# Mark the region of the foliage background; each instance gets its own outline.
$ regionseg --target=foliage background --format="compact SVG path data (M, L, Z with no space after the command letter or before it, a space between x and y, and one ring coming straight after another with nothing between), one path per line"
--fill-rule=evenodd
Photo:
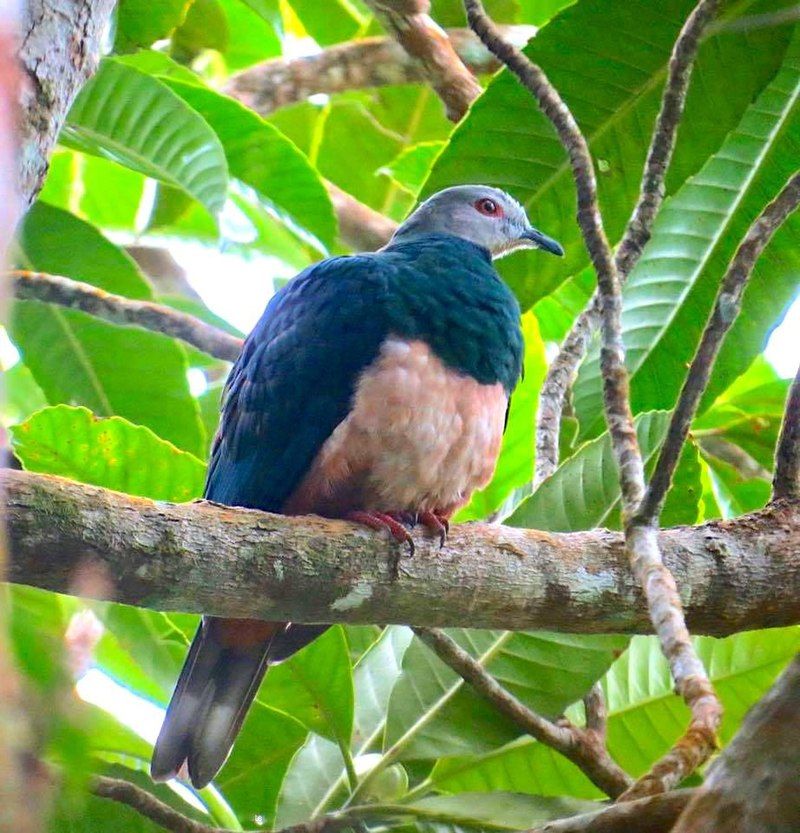
M619 495L612 455L603 427L596 348L581 368L563 435L561 468L532 494L533 423L549 345L560 340L592 292L592 277L574 220L575 196L562 149L535 104L505 71L486 79L486 91L458 126L450 125L435 94L422 84L348 92L287 106L262 119L220 91L232 73L316 42L321 48L381 32L361 0L303 0L122 0L116 14L113 47L71 111L43 191L19 231L16 259L21 267L62 274L132 298L158 299L228 328L195 297L158 295L124 245L202 246L227 253L232 271L246 260L260 266L266 286L326 255L345 251L323 178L396 221L422 196L461 181L503 186L526 204L534 223L564 243L568 255L560 260L526 252L500 264L525 309L526 376L516 395L497 475L463 512L462 520L499 514L512 524L558 531L619 526ZM384 771L366 800L407 804L418 828L436 826L519 829L601 797L580 771L490 709L403 627L337 627L269 674L230 759L213 786L196 794L153 785L146 774L151 746L136 711L123 720L76 698L65 659L65 634L74 671L86 672L84 602L17 586L10 589L13 644L32 689L41 751L68 776L51 821L52 830L152 829L152 825L125 808L85 795L80 786L91 771L133 780L191 816L233 829L289 826L344 804L357 776L376 766ZM730 0L700 52L667 185L669 198L650 243L625 288L624 328L640 442L651 463L728 260L744 231L800 159L800 37L791 23L753 23L790 4L776 0ZM14 303L8 333L21 358L7 373L2 417L23 467L161 500L184 501L199 496L226 364L159 334L108 324L77 311L26 301ZM618 239L633 206L671 45L693 2L626 0L496 0L486 5L498 21L542 26L528 48L569 102L589 141L600 175L600 197L610 236ZM690 524L758 509L768 499L772 456L788 384L761 356L766 340L797 291L800 263L797 216L778 232L756 266L739 319L727 339L669 495L663 524ZM564 712L580 722L580 696L598 679L608 696L610 753L634 776L644 772L678 737L688 718L653 638L454 630L450 633L523 701L552 717ZM151 612L108 603L90 605L103 627L91 664L158 707L166 704L196 623L195 616ZM800 627L696 640L726 709L724 741L800 646ZM464 25L457 0L434 0L432 14L441 25Z

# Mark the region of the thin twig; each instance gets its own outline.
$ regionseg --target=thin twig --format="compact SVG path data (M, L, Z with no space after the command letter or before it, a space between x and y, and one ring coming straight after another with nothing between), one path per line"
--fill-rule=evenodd
M232 76L224 88L225 92L262 116L267 116L279 108L305 100L315 94L333 94L350 90L423 82L429 78L424 65L408 53L393 37L368 37L335 45L315 54L289 58L281 57L260 63ZM470 29L447 29L447 35L457 55L473 74L493 73L500 65L496 58L488 52ZM536 32L536 27L527 25L503 26L504 35L515 44L524 45Z
M715 735L721 716L721 706L691 643L673 576L664 564L659 550L656 525L644 527L630 524L645 493L644 469L630 407L628 379L621 335L621 299L619 279L598 208L594 170L586 141L568 108L540 68L512 46L505 44L478 0L465 0L469 22L481 39L518 77L523 84L536 98L542 110L552 123L569 157L576 186L578 209L577 220L596 273L601 306L601 351L600 355L605 413L619 475L626 535L626 550L633 572L644 591L651 620L671 669L676 687L691 710L692 720L685 734L645 780L624 794L624 798L640 797L645 791L670 790L685 773L685 766L697 767L714 749Z
M437 655L444 662L470 684L475 691L534 738L554 749L578 766L596 786L612 798L616 798L630 786L632 779L615 763L606 750L604 742L604 732L598 732L596 726L589 727L585 730L571 724L556 724L536 713L503 688L489 673L450 637L440 630L417 626L414 631Z
M717 7L719 0L701 0L687 19L675 43L669 63L667 79L643 173L639 197L615 256L619 279L622 284L637 262L651 234L653 223L664 197L664 180L672 155L699 42ZM578 367L586 353L592 336L600 321L599 293L595 293L563 342L559 353L550 365L541 389L536 428L536 486L557 469L561 417L568 393Z
M429 4L424 0L366 0L385 27L412 58L418 60L424 68L428 80L445 105L447 116L454 121L460 120L481 91L481 86L454 49L446 33L428 14Z
M340 236L343 242L355 251L375 251L388 243L398 225L396 222L363 203L330 181L325 181L325 185L337 216Z
M800 366L788 394L782 426L775 457L775 472L773 480L772 495L773 500L785 498L800 498Z
M233 361L238 357L242 344L242 340L191 315L151 302L133 300L106 292L92 285L63 277L42 273L18 270L9 273L10 283L17 299L42 301L82 311L115 324L137 326L181 340L217 358Z
M142 788L125 780L103 776L94 776L89 787L94 795L126 805L144 817L172 833L231 833L227 829L201 823L182 814ZM331 833L353 823L349 819L329 816L316 819L300 824L284 828L279 833Z
M659 515L692 420L708 383L718 353L724 339L737 317L740 309L742 296L756 262L776 231L800 203L800 171L791 177L773 201L767 205L749 228L730 263L718 292L714 306L680 393L659 458L642 504L637 513L636 523L646 525L655 521ZM785 419L784 428L791 434L796 434L798 414L794 413L794 428L791 419Z
M602 688L599 683L595 683L583 699L586 716L586 731L592 733L603 744L605 744L607 727L607 711L604 694Z

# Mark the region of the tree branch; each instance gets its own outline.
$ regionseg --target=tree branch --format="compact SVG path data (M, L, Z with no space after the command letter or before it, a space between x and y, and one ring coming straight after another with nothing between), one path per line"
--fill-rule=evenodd
M646 525L652 523L659 515L692 420L707 385L723 340L738 316L745 287L757 260L778 228L800 204L800 171L791 177L773 201L766 206L749 228L729 265L717 295L714 307L707 323L672 415L668 431L644 499L637 513L637 522ZM793 431L791 421L797 422L798 414L784 420L790 435ZM784 479L784 472L779 475L776 468L776 478ZM792 402L791 396L787 408L791 408ZM792 445L791 438L786 443Z
M585 730L569 723L556 724L537 714L505 689L477 662L443 631L417 626L414 631L443 661L469 683L476 692L513 721L529 735L554 749L578 766L596 786L612 798L616 798L631 785L632 780L613 760L606 749L604 736L589 728Z
M242 340L188 314L151 302L133 300L106 292L92 285L59 276L21 270L9 272L10 282L15 296L21 300L34 300L80 310L115 324L137 326L181 340L215 357L233 362L238 356L242 345Z
M128 806L144 817L172 833L231 833L228 829L204 824L185 816L142 788L125 780L103 776L93 776L90 789L93 794ZM281 829L280 833L332 833L354 823L343 815L339 817L323 817Z
M672 155L699 42L717 7L719 0L701 0L687 19L674 45L668 68L668 75L645 164L638 200L617 251L615 261L620 281L624 283L650 237L653 223L664 198L664 181ZM595 293L584 312L578 318L564 341L558 354L550 365L541 389L536 432L536 483L550 476L557 468L561 416L568 392L578 367L586 353L592 335L600 321L599 294Z
M398 579L391 578L398 546L389 539L346 522L310 517L287 517L202 503L176 505L129 496L51 476L5 469L2 474L11 557L9 580L68 594L89 569L106 578L89 583L98 596L155 609L200 612L221 616L314 622L407 623L418 625L550 630L587 633L650 632L651 627L640 590L627 567L622 534L602 530L555 534L484 524L455 525L443 550L434 539L417 537L416 556L402 559ZM800 622L800 503L777 501L761 512L733 520L663 531L658 537L667 563L686 588L687 619L695 632L717 635Z
M49 163L49 157L73 100L86 80L94 73L99 59L101 38L114 6L114 0L31 0L24 5L20 61L28 82L23 89L20 101L19 139L21 150L17 167L19 190L26 204L30 205L42 186Z
M727 833L795 833L800 827L800 791L797 787L797 775L800 770L800 655L780 676L768 694L751 709L736 736L711 767L703 787L699 788L674 829L674 833L716 833L723 830Z
M624 361L624 347L621 335L621 290L615 262L605 235L598 205L596 179L587 143L568 107L540 68L502 38L484 11L480 0L464 0L469 23L489 49L498 56L532 94L554 127L569 158L576 187L578 208L577 220L596 273L601 309L601 348L600 357L605 415L619 476L622 498L623 519L626 523L626 548L632 569L645 593L652 622L671 670L676 687L691 710L692 719L686 733L669 753L623 797L629 799L672 788L710 755L713 750L722 709L691 642L674 578L664 564L659 548L656 524L628 526L645 494L644 468L630 406L628 376Z
M410 56L421 64L426 78L444 104L448 118L454 121L460 120L472 102L481 92L480 84L458 56L445 31L428 15L430 7L428 0L365 0L387 30Z
M784 498L800 498L800 367L790 389L785 410L784 417L775 457L775 470L772 495L773 500Z
M424 63L409 54L394 38L372 37L339 44L312 55L295 58L279 58L261 63L233 76L226 85L225 92L262 116L267 116L278 108L302 101L315 94L333 94L349 90L423 82L429 79ZM496 71L501 65L469 29L449 29L446 33L458 57L473 74L484 74ZM537 31L533 26L503 26L504 36L517 45L523 46Z
M340 237L353 251L375 251L387 244L397 227L397 223L362 203L330 181L326 181L325 184L337 216Z
M680 814L697 791L692 789L685 789L611 805L595 813L585 814L551 822L527 833L669 833Z

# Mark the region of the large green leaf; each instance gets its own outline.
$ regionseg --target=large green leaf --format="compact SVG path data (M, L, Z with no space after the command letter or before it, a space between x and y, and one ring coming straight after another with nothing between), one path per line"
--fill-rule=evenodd
M600 162L599 193L606 229L612 241L619 239L637 197L641 172L673 42L695 0L663 0L656 5L646 0L583 0L560 13L531 41L524 51L541 66L566 100L587 137L594 158ZM507 189L523 202L534 224L561 241L566 251L565 258L552 258L531 252L502 263L502 271L526 308L589 263L575 220L575 190L566 156L550 124L534 100L508 71L499 74L471 109L440 156L423 191L425 195L448 185L478 181ZM778 68L787 43L786 27L768 27L756 31L719 32L707 39L701 47L686 104L686 110L667 187L671 193L705 161ZM780 2L734 2L725 10L729 16L771 9Z
M308 33L320 46L326 46L354 38L368 21L368 15L361 14L355 4L349 0L330 0L326 3L324 13L320 13L320 8L317 0L291 0L290 5Z
M84 87L70 110L61 140L73 147L123 164L146 175L183 190L214 212L222 208L226 194L228 177L225 155L217 136L201 116L159 80L126 64L106 59L97 73Z
M481 698L428 648L416 638L404 656L403 672L392 693L384 743L390 759L429 759L449 755L486 751L511 741L520 734L520 729ZM538 632L507 632L458 629L447 632L519 699L539 712L552 716L558 715L571 703L579 699L604 672L627 643L625 636L579 636Z
M191 4L185 0L160 0L154 4L151 0L120 0L117 11L116 48L123 51L134 48L151 45L155 41L167 37L178 26L182 23Z
M267 675L259 695L260 700L271 707L287 713L318 734L349 748L353 725L353 681L348 648L341 626L334 626L285 662L271 669Z
M685 729L688 719L687 709L674 691L666 663L655 637L634 637L629 648L611 667L602 681L609 711L608 730L609 750L617 762L634 775L642 773L669 748ZM511 790L539 795L569 795L586 798L599 797L599 792L575 766L547 747L530 739L524 739L487 755L442 759L431 773L431 788L446 792ZM779 673L800 648L800 627L746 632L723 639L699 637L693 641L723 703L725 715L719 735L727 743L737 730L747 710L763 696Z
M539 334L537 319L529 312L522 320L525 345L524 376L513 394L500 454L492 480L486 488L474 494L469 504L458 514L457 522L486 518L501 507L505 501L510 506L499 514L505 515L529 492L525 485L532 481L535 455L533 431L540 387L546 371L544 345Z
M321 180L303 153L275 127L235 101L203 87L171 80L164 82L206 120L216 133L223 146L231 174L252 188L316 237L327 247L331 246L336 235L336 223L329 197Z
M608 432L600 437L583 445L574 455L561 464L554 474L543 482L532 496L522 503L506 522L510 525L552 531L577 531L603 526L618 528L620 492L618 472ZM696 452L688 451L684 456L676 473L673 489L681 495L674 501L679 505L664 512L664 523L695 522L701 492L699 466L696 460ZM651 412L640 415L636 420L637 434L646 469L652 468L669 423L669 414L665 412ZM682 510L690 509L689 516L678 514Z
M78 311L32 301L17 302L12 309L10 332L32 374L51 404L66 403L84 405L100 416L117 415L152 429L159 436L192 453L203 454L205 439L196 402L190 395L186 378L187 365L185 349L172 339L133 327L118 327ZM64 211L40 202L31 207L19 230L17 260L24 268L64 275L128 297L145 300L153 297L149 286L130 257L103 237L96 229Z
M766 203L774 197L797 166L800 155L800 33L792 43L779 74L746 113L739 126L728 136L718 153L664 205L655 224L653 236L624 288L622 324L634 411L672 407L710 311L719 282L741 237ZM745 369L761 349L777 312L794 294L800 269L800 255L794 243L800 231L800 215L784 223L760 258L744 296L739 321L726 338L705 400L707 405ZM581 368L574 389L574 402L583 437L596 435L602 427L599 350L595 347Z
M401 671L402 658L411 640L411 630L398 626L389 626L356 665L353 675L355 699L352 753L356 761L373 747L383 730L391 691ZM324 812L337 796L342 795L347 780L341 752L337 745L317 735L312 735L298 752L290 766L281 790L275 825L280 828L301 822Z
M150 429L135 425L119 417L97 418L86 408L60 405L40 410L24 422L11 428L15 453L27 470L54 474L130 494L177 502L185 502L201 496L205 474L205 466L198 458L157 437Z

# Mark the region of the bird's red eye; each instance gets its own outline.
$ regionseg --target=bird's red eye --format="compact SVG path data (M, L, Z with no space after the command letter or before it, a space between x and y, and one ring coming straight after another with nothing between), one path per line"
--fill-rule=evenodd
M501 207L493 200L489 198L481 198L474 203L476 209L483 214L492 217L501 217L503 213Z

